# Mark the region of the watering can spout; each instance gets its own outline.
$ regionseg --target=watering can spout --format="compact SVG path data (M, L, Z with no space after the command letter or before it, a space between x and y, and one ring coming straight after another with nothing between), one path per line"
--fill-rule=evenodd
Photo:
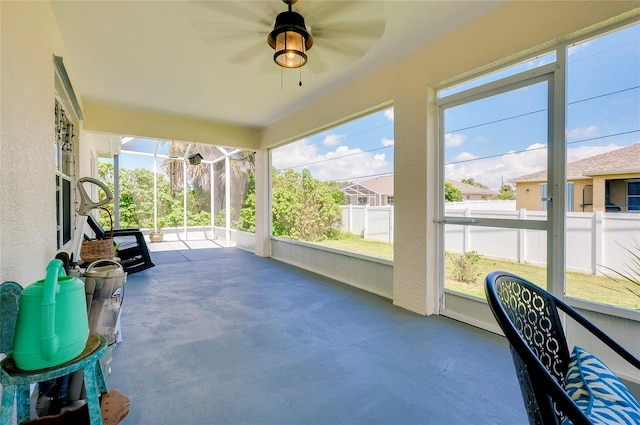
M58 348L58 339L55 333L56 301L56 294L59 290L59 285L58 281L60 277L66 276L63 263L60 259L54 259L47 265L43 296L41 305L42 309L41 324L42 330L41 342L42 354L45 359L51 359L56 355Z

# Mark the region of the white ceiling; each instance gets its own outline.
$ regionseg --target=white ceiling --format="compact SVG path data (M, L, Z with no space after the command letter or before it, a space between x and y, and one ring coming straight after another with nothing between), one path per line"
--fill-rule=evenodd
M273 52L266 43L267 32L271 31L276 14L287 9L281 0L243 1L53 1L52 5L66 50L65 62L75 89L85 101L126 108L258 128L267 126L326 94L408 54L504 4L504 1L361 0L347 1L301 0L292 8L305 16L307 26L316 41L308 53L309 63L299 70L281 70L272 60ZM367 38L371 23L383 24L377 28L384 30L380 37ZM346 41L346 50L341 55L331 48ZM300 72L303 85L299 88Z

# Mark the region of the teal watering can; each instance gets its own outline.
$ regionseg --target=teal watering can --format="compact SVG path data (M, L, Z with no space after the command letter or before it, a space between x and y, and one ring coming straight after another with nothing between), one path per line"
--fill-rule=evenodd
M88 318L84 283L78 278L66 275L62 261L55 259L48 264L45 278L25 288L21 295L12 353L16 365L22 370L33 370L57 366L71 360L81 354L85 347L89 334Z

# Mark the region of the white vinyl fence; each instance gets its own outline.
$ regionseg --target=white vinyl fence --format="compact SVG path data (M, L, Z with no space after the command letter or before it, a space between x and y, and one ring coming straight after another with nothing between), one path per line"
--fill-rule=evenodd
M623 271L628 269L630 257L624 248L634 249L640 246L640 214L630 213L593 213L569 212L566 219L566 266L568 270L590 273L601 273L604 266ZM537 230L513 229L447 224L445 228L445 249L450 252L464 252L475 251L483 256L539 265L546 265L546 232ZM370 239L393 243L393 206L373 207L371 206L343 206L343 231L361 235L366 239ZM463 206L460 202L447 207L446 215L452 217L462 217L472 215L476 217L492 218L542 220L546 219L546 213L538 211L514 210L514 203L504 203L494 204L488 203Z

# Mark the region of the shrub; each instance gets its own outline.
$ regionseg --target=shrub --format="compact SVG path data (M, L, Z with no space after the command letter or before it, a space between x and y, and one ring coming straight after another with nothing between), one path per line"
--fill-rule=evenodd
M482 257L475 250L457 255L452 255L452 276L455 280L466 283L476 283L480 274L477 269L476 265Z

